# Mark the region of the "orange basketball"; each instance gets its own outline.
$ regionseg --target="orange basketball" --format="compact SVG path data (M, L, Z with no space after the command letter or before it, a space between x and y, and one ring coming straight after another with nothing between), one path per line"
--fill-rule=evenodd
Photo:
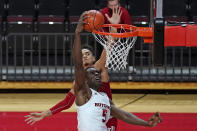
M104 22L104 18L101 12L100 12L96 10L89 10L87 15L90 16L83 21L87 24L84 24L84 29L89 32L92 32L93 30L97 30L101 28L103 26Z

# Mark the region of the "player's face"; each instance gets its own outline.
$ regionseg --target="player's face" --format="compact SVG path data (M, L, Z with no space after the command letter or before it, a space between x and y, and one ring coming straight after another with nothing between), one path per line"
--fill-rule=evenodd
M119 7L119 3L118 0L110 0L112 1L108 1L108 8L113 9L114 8L118 8Z
M101 76L100 72L95 69L96 68L90 67L92 68L88 68L86 71L87 75L87 79L88 85L91 87L89 88L94 88L96 91L101 85Z
M82 49L82 57L83 65L84 67L91 66L94 64L95 60L95 58L90 50L86 49Z

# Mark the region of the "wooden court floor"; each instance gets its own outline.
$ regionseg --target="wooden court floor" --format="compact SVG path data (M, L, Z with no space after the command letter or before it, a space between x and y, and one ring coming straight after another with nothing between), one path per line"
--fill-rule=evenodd
M197 113L197 95L193 94L182 95L176 94L178 95L173 95L167 94L169 95L161 94L147 94L149 95L141 94L113 94L113 100L116 105L122 109L131 112L162 112L171 113L169 112L175 113L173 112L180 113ZM62 93L56 93L58 94L50 93L15 93L17 94L10 93L12 94L1 93L0 96L0 111L9 111L16 112L20 111L24 112L28 111L32 112L37 111L43 111L48 109L64 98L66 94ZM74 104L69 110L65 110L68 112L74 112L76 111L75 106Z

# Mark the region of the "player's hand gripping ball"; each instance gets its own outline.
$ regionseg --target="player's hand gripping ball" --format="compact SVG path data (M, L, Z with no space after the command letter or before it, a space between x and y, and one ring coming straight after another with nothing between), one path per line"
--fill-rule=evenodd
M101 28L103 26L104 22L104 18L101 12L100 12L96 10L89 10L87 13L87 18L82 21L86 24L84 24L84 29L89 32L92 32L93 30L97 30Z

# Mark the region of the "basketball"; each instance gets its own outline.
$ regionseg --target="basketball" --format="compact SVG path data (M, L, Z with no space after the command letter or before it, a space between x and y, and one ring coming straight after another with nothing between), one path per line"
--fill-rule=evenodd
M92 32L93 30L97 30L101 28L103 26L104 22L104 18L102 14L102 13L96 10L89 10L87 15L90 16L84 20L85 24L84 25L84 29L89 32Z

